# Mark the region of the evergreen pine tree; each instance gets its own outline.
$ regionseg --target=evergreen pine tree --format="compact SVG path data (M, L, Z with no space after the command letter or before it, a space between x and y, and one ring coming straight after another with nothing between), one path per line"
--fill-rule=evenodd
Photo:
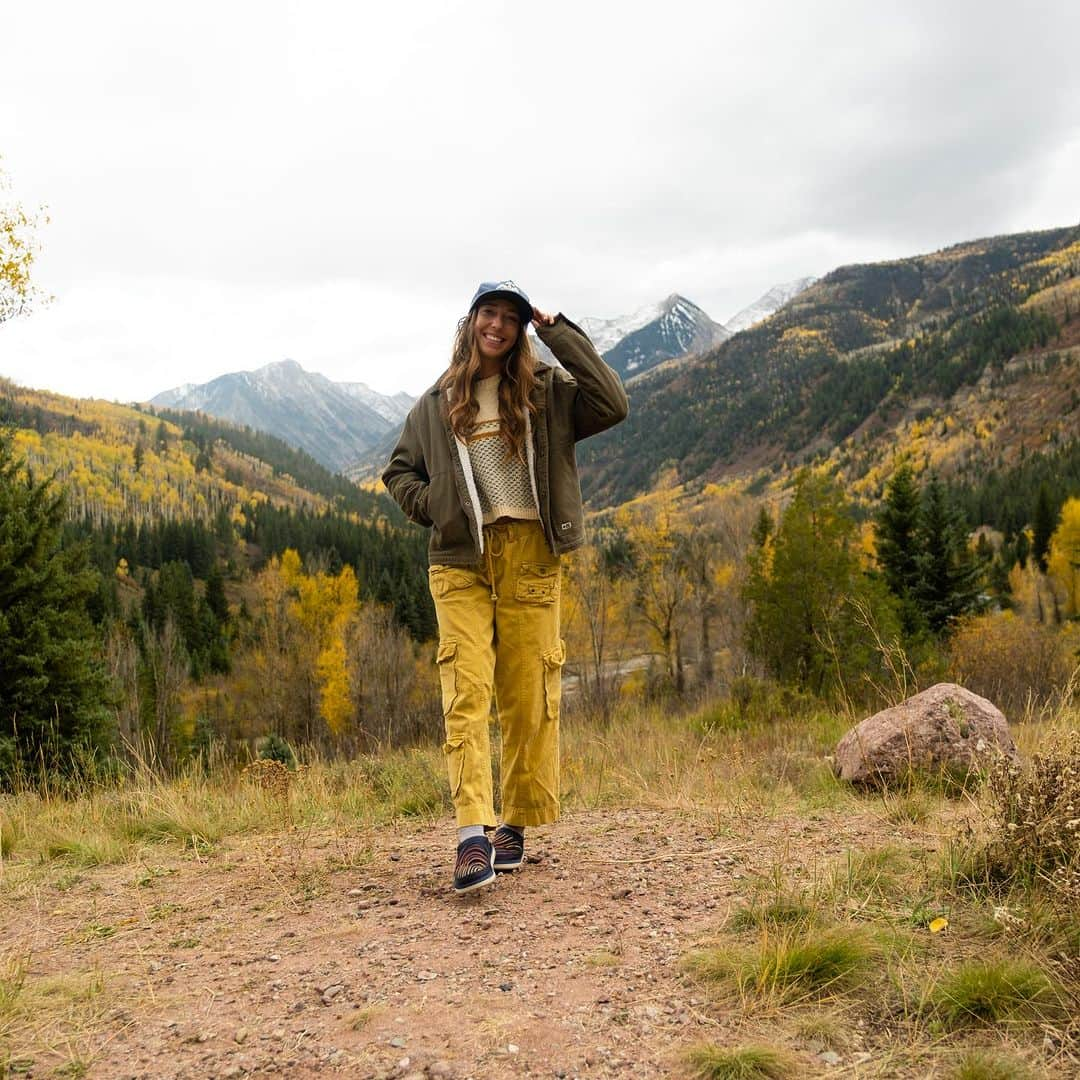
M910 465L906 461L896 470L887 487L882 507L877 517L875 530L877 557L886 584L890 591L900 602L901 621L905 635L910 637L924 624L916 599L920 578L919 558L921 497Z
M772 534L774 529L773 520L767 508L762 505L751 533L751 539L756 547L762 548Z
M1034 514L1031 553L1040 571L1045 573L1047 566L1046 562L1050 541L1057 524L1057 514L1047 486L1044 482L1039 488Z
M980 568L969 550L964 524L955 508L948 503L943 484L933 475L923 493L918 556L919 577L914 596L930 629L936 633L944 632L952 621L976 608L979 589Z
M228 621L229 613L228 604L224 588L224 579L219 567L215 563L206 578L205 600L219 625L223 624Z
M49 481L34 482L14 454L10 435L0 431L0 784L24 767L69 771L83 751L102 752L109 742L108 683L99 659L96 633L85 608L98 589L98 574L89 567L85 546L61 547L64 497Z

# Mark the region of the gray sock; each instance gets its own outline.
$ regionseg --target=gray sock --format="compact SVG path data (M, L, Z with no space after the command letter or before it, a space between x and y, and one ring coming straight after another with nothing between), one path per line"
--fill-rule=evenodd
M483 825L471 825L458 828L458 842L459 844L472 837L485 836L485 831Z

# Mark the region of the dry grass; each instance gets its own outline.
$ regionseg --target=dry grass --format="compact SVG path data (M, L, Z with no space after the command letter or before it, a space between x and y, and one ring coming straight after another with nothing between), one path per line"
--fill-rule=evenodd
M1014 729L1023 752L1043 763L953 800L930 785L887 796L860 794L836 782L825 759L851 719L810 710L797 717L748 714L721 722L706 711L688 717L658 706L628 708L603 730L571 717L564 728L564 789L567 808L647 807L685 812L696 836L750 833L762 819L812 817L826 811L888 824L891 842L816 863L796 879L780 850L771 873L749 874L717 916L715 936L686 963L717 1009L738 1010L741 1048L699 1047L693 1065L700 1076L805 1076L805 1059L768 1048L778 1045L834 1050L848 1066L859 1052L872 1054L877 1075L993 1079L1032 1062L1031 1075L1080 1073L1080 1034L1067 1018L1080 1012L1080 918L1053 884L1056 866L1075 867L1066 801L1049 800L1048 776L1062 793L1073 791L1065 733L1077 727L1077 714L1061 708L1049 722L1033 720ZM145 769L65 795L27 790L0 797L0 901L14 904L47 888L62 893L107 864L130 863L134 884L152 888L160 851L174 858L205 859L232 845L286 852L325 832L341 836L407 818L440 819L450 807L440 750L433 746L347 761L311 760L284 783L264 785L227 768L165 780ZM90 974L47 984L32 977L29 957L11 951L0 957L0 1073L6 1067L3 1046L35 1042L66 1047L69 1076L86 1069L88 1036L100 1024L104 979ZM298 858L293 891L314 896L326 883ZM988 847L1024 872L987 876ZM970 1045L989 1028L1009 1032L1001 1049ZM600 968L621 963L617 950L597 950L588 962ZM167 924L172 913L147 904L147 919ZM87 916L85 934L102 934L108 928ZM365 855L344 845L341 858L354 864ZM1009 807L1041 811L1039 821L1014 814ZM1029 801L1036 777L1042 801ZM1051 843L1042 824L1057 822Z
M687 959L687 969L698 979L732 986L745 1004L761 1002L771 1005L821 999L847 989L868 972L876 956L876 949L867 936L854 928L834 927L824 931L790 930L764 934L758 948L723 947L691 953Z
M798 1067L789 1054L764 1046L743 1046L729 1049L707 1044L692 1049L688 1055L693 1075L700 1080L784 1080L798 1075Z

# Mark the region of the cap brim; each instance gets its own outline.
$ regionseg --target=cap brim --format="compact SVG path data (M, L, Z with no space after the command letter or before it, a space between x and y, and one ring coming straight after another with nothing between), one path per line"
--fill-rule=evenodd
M525 323L532 320L534 316L532 306L519 295L515 293L503 290L494 290L478 296L473 303L471 311L484 301L495 298L508 300L515 304Z

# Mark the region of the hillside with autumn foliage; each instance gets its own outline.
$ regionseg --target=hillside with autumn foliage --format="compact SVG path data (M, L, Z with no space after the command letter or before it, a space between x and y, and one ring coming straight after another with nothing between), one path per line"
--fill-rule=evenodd
M1080 228L973 242L931 256L834 271L772 317L706 354L633 382L630 420L579 450L594 510L589 545L565 563L563 597L568 709L607 724L629 700L676 699L773 700L775 687L829 702L887 700L900 671L905 687L951 674L1013 703L1055 693L1068 681L1078 597L1075 573L1080 482L1076 366L1080 356ZM197 413L70 399L0 381L0 447L13 513L52 537L32 543L58 561L55 577L71 585L66 603L91 623L80 649L94 659L84 674L98 752L134 745L167 769L218 752L241 760L255 750L288 758L297 746L332 755L438 739L439 715L432 643L437 632L426 576L426 539L382 493L361 488L278 439ZM43 695L4 703L13 724L6 770L49 757L56 711ZM20 634L49 637L28 608ZM66 754L83 744L77 725L61 733ZM54 572L31 566L18 569L41 584Z
M899 452L910 455L919 469L934 469L956 482L978 483L985 471L1012 467L1027 454L1062 447L1080 435L1076 371L1080 358L1080 227L976 240L928 255L884 263L842 267L825 276L770 318L697 358L653 372L630 386L631 410L627 423L582 447L583 485L594 503L611 505L656 488L738 479L762 491L775 481L782 484L800 464L821 464L860 497L877 498Z

